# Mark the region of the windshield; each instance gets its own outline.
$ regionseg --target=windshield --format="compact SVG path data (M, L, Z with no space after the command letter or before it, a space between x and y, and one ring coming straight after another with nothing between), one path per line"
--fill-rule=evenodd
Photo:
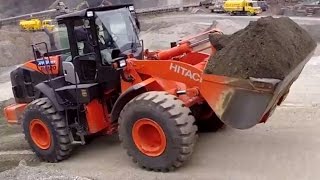
M99 31L99 37L103 37L104 41L106 41L102 43L108 46L117 46L115 48L119 48L121 52L128 50L135 51L140 44L136 30L135 24L130 12L129 12L127 8L121 8L123 9L111 10L113 11L96 12L97 18L96 23L98 27Z
M252 7L259 7L257 2L252 2Z
M44 22L43 20L43 24L47 25L51 25L52 23L53 22L49 20L45 20Z

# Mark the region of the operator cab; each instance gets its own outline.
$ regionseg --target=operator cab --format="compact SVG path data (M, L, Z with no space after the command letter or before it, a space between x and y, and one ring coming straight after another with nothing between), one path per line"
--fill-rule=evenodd
M32 49L34 54L34 60L29 61L18 68L11 73L11 82L16 101L20 103L28 103L44 94L47 96L57 97L58 104L65 106L73 105L82 100L75 97L75 92L81 92L77 89L88 90L87 97L85 100L86 104L96 97L91 95L99 95L104 94L98 90L108 91L115 90L115 92L120 89L120 78L123 74L122 69L126 64L124 59L128 56L143 60L143 47L138 37L139 29L139 24L132 4L128 5L122 5L91 8L59 16L56 19L58 23L58 28L53 32L48 33L50 41L51 49L48 53L48 45L44 42L32 45ZM113 66L116 62L119 65L117 69ZM48 89L43 92L44 86Z
M101 83L108 82L108 84L115 84L119 83L119 74L112 66L113 60L122 57L126 57L129 55L141 59L143 58L143 47L138 37L139 29L137 24L138 20L132 17L132 5L120 5L116 6L111 6L92 8L56 17L59 26L61 47L71 50L61 55L63 61L62 63L64 74L66 81L72 84L95 83ZM74 77L75 71L78 77Z
M56 17L59 25L59 29L66 31L64 33L68 34L69 45L65 45L65 48L70 48L72 57L93 52L95 49L99 49L97 55L101 55L101 62L105 65L110 64L111 61L109 57L112 51L116 49L119 50L122 55L127 55L131 54L135 57L141 59L143 54L143 49L138 36L139 28L137 19L133 17L133 5L121 5L117 6L110 6L86 9L81 11Z
M138 36L139 30L137 20L132 15L134 11L132 11L133 5L118 5L116 6L110 6L91 8L76 12L59 16L56 19L58 23L59 49L48 52L46 43L40 43L32 46L34 52L37 68L43 75L48 75L47 80L38 85L44 84L52 88L55 93L54 97L57 97L58 104L63 105L65 109L78 107L76 104L81 103L85 104L100 96L106 91L112 91L117 92L121 88L120 83L120 79L123 74L123 68L127 65L125 60L128 56L143 59L143 48ZM38 44L44 44L48 53L38 53ZM53 57L60 57L59 65L53 62ZM44 61L43 66L44 71L40 70L41 61ZM55 68L60 73L53 74ZM126 80L126 77L121 78ZM33 97L28 99L35 99Z

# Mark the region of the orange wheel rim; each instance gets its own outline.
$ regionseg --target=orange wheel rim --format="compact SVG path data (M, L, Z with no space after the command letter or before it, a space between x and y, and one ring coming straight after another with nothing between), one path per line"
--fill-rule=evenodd
M159 156L165 151L166 147L166 137L164 132L160 125L154 121L150 119L146 118L142 118L135 122L134 127L133 125L132 135L134 142L137 148L144 154L151 157L155 157Z
M46 124L42 121L38 119L33 119L30 123L30 127L29 129L31 137L34 143L41 149L45 150L49 148L51 144L51 137L50 132Z

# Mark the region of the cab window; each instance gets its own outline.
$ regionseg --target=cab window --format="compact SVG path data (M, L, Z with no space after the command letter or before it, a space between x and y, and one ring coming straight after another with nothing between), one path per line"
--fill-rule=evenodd
M75 22L74 31L78 49L78 55L82 55L92 53L94 52L94 43L93 41L89 23L89 20L79 20Z

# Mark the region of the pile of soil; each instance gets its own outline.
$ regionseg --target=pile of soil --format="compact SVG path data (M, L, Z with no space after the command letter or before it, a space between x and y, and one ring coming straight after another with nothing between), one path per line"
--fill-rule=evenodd
M283 79L302 61L317 47L315 42L306 31L290 19L286 17L277 18L269 17L263 17L257 20L259 21L250 22L246 28L235 33L229 36L210 34L210 43L218 49L217 53L210 57L209 61L205 70L205 73L210 74L214 74L238 78L242 78L246 79L250 77L261 78L266 78Z

